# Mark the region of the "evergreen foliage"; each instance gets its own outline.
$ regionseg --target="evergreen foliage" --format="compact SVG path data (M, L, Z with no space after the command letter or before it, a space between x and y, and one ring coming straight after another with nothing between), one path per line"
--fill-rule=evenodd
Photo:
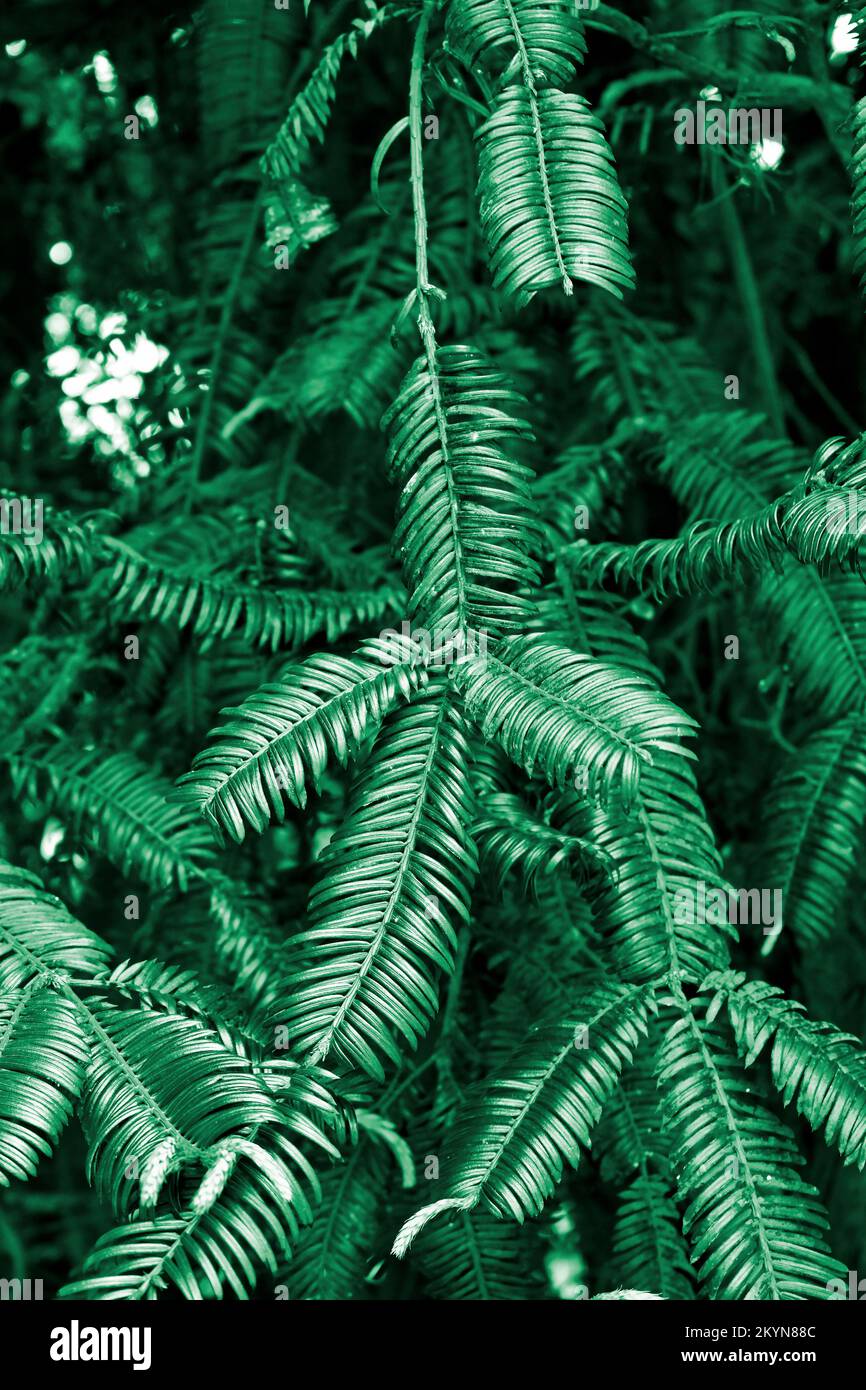
M61 1299L551 1299L562 1295L551 1250L566 1247L592 1297L623 1288L668 1299L825 1299L866 1256L862 1171L866 1164L866 857L866 592L860 552L866 496L858 282L866 277L866 118L857 65L826 60L830 5L729 12L715 0L584 6L565 0L340 0L281 9L259 0L207 0L86 29L77 5L14 2L8 54L15 111L36 110L44 199L28 196L22 216L35 241L74 252L50 283L30 283L53 343L45 369L41 318L11 349L0 427L9 454L0 497L2 784L0 798L0 1258L40 1259ZM676 145L675 111L714 101L784 111L780 165L769 142ZM58 124L49 111L66 72L82 101ZM125 406L119 387L146 346L158 351ZM829 380L815 363L829 342L839 355Z

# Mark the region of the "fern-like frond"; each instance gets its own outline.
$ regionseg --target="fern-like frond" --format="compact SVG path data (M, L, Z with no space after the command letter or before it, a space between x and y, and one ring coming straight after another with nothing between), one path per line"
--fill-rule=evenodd
M850 269L866 293L866 104L844 77L842 19L827 63L826 5L806 4L801 17L647 0L637 18L592 0L213 0L159 10L150 34L114 0L99 0L111 62L93 61L80 0L12 0L11 113L35 153L36 189L13 219L12 302L20 318L0 395L0 535L0 719L7 807L0 817L0 1192L0 1287L34 1271L68 1300L600 1300L836 1300L866 1254L858 1197L866 1167L866 850L866 431L858 424L852 324L837 313ZM711 92L798 115L798 159L759 147L751 118L725 149L679 150L662 129L672 92ZM28 226L35 208L49 241L34 262L38 305L27 307ZM132 141L122 169L97 129L99 108ZM112 201L74 196L98 153ZM866 0L849 15L866 68ZM849 161L851 200L830 164L827 148ZM832 336L843 366L828 376L819 355Z
M171 783L127 752L108 755L96 748L82 750L69 743L55 746L13 759L12 772L18 791L44 797L52 809L70 820L76 834L83 835L125 873L135 872L155 888L175 887L184 892L191 881L206 871L213 861L213 839L187 806L170 805L166 799L173 790Z
M236 164L242 157L261 151L268 133L276 124L287 77L292 47L297 42L301 28L294 15L272 6L263 11L256 0L205 0L200 17L201 38L198 47L199 105L202 128L201 153L209 176Z
M829 1024L810 1020L797 1000L786 999L779 988L760 981L742 983L743 976L728 977L717 984L711 977L705 988L718 987L723 995L739 1049L747 1065L751 1064L771 1041L770 1064L772 1078L786 1104L794 1104L814 1130L823 1131L826 1142L837 1148L846 1164L855 1164L861 1171L866 1164L866 1055L858 1039Z
M7 490L0 490L0 590L15 590L35 582L44 585L62 579L75 582L86 578L92 570L96 544L88 528L71 515L53 508L46 509L43 499L25 497Z
M619 582L628 579L644 590L660 597L685 594L714 589L722 583L741 580L762 570L778 568L786 543L780 521L781 503L773 503L753 516L719 523L703 520L693 523L682 535L670 539L648 540L632 545L609 542L592 545L580 540L561 553L580 570L584 581L600 585L609 573Z
M319 632L331 643L354 626L381 622L394 605L394 591L385 586L378 591L344 593L336 590L311 591L258 588L229 577L191 572L187 566L174 567L161 561L149 560L114 541L116 556L112 570L104 575L106 601L130 619L141 618L169 624L198 637L202 651L221 639L236 635L248 643L272 649L298 648Z
M74 1002L48 988L33 987L0 996L0 1186L8 1185L12 1178L27 1179L35 1173L40 1157L50 1155L71 1113L72 1105L79 1093L88 1052L87 1041Z
M866 816L866 732L861 716L852 716L811 735L783 764L765 802L762 817L766 830L760 839L762 880L781 892L785 924L804 946L830 938L836 929L849 880L854 870Z
M370 1276L376 1231L381 1228L390 1177L384 1157L369 1144L360 1145L339 1165L328 1171L322 1178L322 1200L313 1222L300 1236L285 1276L292 1299L333 1301L363 1298L365 1280Z
M120 1212L129 1210L134 1189L138 1188L142 1205L152 1207L169 1172L185 1164L210 1162L219 1155L208 1151L232 1138L245 1138L251 1126L280 1122L279 1106L254 1075L248 1061L227 1048L203 1019L142 1009L126 1010L100 999L88 1003L87 1022L94 1035L92 1058L86 1077L81 1118L89 1146L88 1173L104 1199Z
M791 672L791 697L808 717L830 722L861 708L866 698L866 591L860 579L837 568L822 576L812 564L802 563L803 537L793 545L797 559L787 556L754 578L754 605L758 624L773 635L774 656ZM761 438L762 419L745 413L729 417L714 413L698 415L666 449L659 471L680 502L696 515L747 517L762 512L774 494L780 498L802 484L807 462L804 452L783 441ZM850 499L828 487L818 509L818 529L829 533L847 511ZM818 452L817 464L828 454L831 468L857 452L835 450L829 446ZM822 468L817 467L814 487L807 497L822 493ZM790 506L786 506L783 526L788 547ZM820 663L813 659L817 648L823 653Z
M265 246L260 255L265 261L281 251L285 256L289 267L294 266L298 255L336 232L338 225L333 209L327 199L313 194L297 179L288 179L281 185L279 193L272 190L265 196L264 207Z
M509 1064L473 1090L460 1114L448 1157L449 1195L415 1213L402 1227L394 1246L394 1254L404 1255L415 1237L433 1217L449 1209L468 1211L482 1201L498 1217L522 1221L539 1213L561 1178L566 1164L576 1166L581 1149L589 1146L590 1134L647 1027L647 1015L654 1002L650 990L605 983L574 1005L571 1017L535 1026Z
M539 291L558 284L570 296L575 280L597 285L618 297L635 283L628 246L627 205L617 179L613 157L600 122L582 96L547 88L538 92L508 87L498 96L492 115L478 130L480 217L487 245L494 285L524 304Z
M647 1044L641 1047L605 1109L598 1131L596 1151L601 1157L601 1177L616 1184L619 1196L610 1266L619 1283L650 1290L665 1298L694 1299L694 1279L674 1194L674 1178L662 1125L654 1061L664 1025L658 1014L649 1023Z
M279 130L262 157L261 168L274 181L282 194L287 183L299 174L310 157L313 142L321 142L324 138L336 92L336 84L345 56L357 58L359 47L399 11L396 5L386 4L372 9L368 18L355 18L350 29L341 35L328 46L308 81L295 97Z
M633 814L624 818L613 809L594 808L572 794L563 799L554 820L570 833L592 838L597 847L611 858L615 878L610 882L597 877L586 891L617 972L626 980L641 981L657 980L672 971L675 976L696 984L710 970L721 968L727 958L726 936L734 932L728 921L711 921L701 909L701 889L727 891L720 858L692 770L683 758L668 753L655 755L653 767L643 770Z
M712 410L718 401L719 378L699 344L670 324L632 313L628 307L605 294L592 295L575 318L571 349L576 381L582 394L588 395L593 415L610 427L626 418L631 433L635 416L648 428L665 428L666 440L672 437L671 423L676 420L676 436L691 425L697 410ZM731 406L724 418L731 420Z
M427 1031L438 1007L437 975L453 968L457 926L468 921L469 892L475 871L475 854L466 830L472 814L468 743L462 715L447 694L437 686L389 719L353 789L346 819L328 846L321 861L323 873L309 900L310 926L293 939L291 967L280 999L268 1012L270 1023L287 1027L295 1052L316 1063L332 1056L382 1079L387 1065L398 1065L407 1049L414 1049Z
M199 1234L206 1220L191 1212L185 1216L164 1214L152 1219L135 1220L109 1231L100 1238L85 1260L79 1277L63 1287L58 1296L62 1299L151 1301L172 1284L188 1300L201 1300L207 1287L211 1297L221 1297L225 1283L232 1287L234 1271L239 1263L245 1274L250 1267L244 1244L239 1251L236 1237L226 1246ZM196 1267L202 1255L206 1258Z
M801 561L814 564L825 570L841 565L862 573L860 549L864 530L860 511L866 498L866 433L847 444L843 439L829 439L817 452L802 487L792 498L786 510L785 527L789 545ZM855 507L852 519L852 503Z
M494 891L501 892L510 876L518 875L525 894L536 897L540 878L555 874L566 867L579 878L603 869L608 865L605 856L597 851L593 843L558 831L536 816L517 794L502 791L485 796L481 805L481 814L475 823L473 833L477 841L482 871Z
M595 661L534 636L508 639L492 655L463 658L454 663L451 674L486 737L498 741L511 759L533 776L539 770L553 786L563 787L579 779L584 789L599 797L612 787L629 803L634 798L642 770L653 764L653 750L684 751L678 741L693 731L694 723L642 676Z
M106 973L111 953L109 946L74 918L58 898L45 890L41 882L34 874L0 861L0 991L24 987L41 978L59 972L78 976L95 977Z
M285 968L286 936L272 925L262 903L233 885L218 885L210 895L210 912L217 928L213 951L222 968L229 976L235 989L241 992L251 1006L266 1004L274 998L279 979Z
M481 66L502 84L524 81L528 71L534 82L546 81L561 87L566 85L585 56L586 48L581 17L567 0L449 0L446 12L446 41L450 49L471 69Z
M758 619L772 635L774 652L791 674L791 696L809 720L836 721L862 709L866 700L866 588L858 576L837 572L821 576L814 568L789 561L778 576L763 576L756 594L756 612ZM823 654L820 663L813 659L817 649Z
M692 1262L699 1268L704 1290L709 1298L787 1300L829 1298L828 1282L844 1272L828 1251L825 1238L828 1222L815 1189L797 1173L803 1162L788 1128L760 1101L754 1079L743 1077L733 1052L715 1027L701 1023L689 1008L669 1029L659 1060L659 1083L663 1093L664 1122L671 1139L678 1200L685 1210L684 1229L690 1241Z
M317 1179L307 1193L308 1173L289 1171L290 1154L269 1157L271 1149L281 1152L266 1128L259 1130L259 1143L239 1142L239 1151L221 1156L223 1188L210 1204L186 1200L179 1211L133 1213L133 1219L103 1235L85 1260L80 1277L62 1288L60 1298L134 1301L154 1299L171 1286L187 1300L251 1297L262 1268L275 1277L297 1236L300 1224L312 1220L311 1202L320 1198Z
M196 806L214 828L240 842L249 828L261 833L272 820L284 821L287 803L304 806L308 778L316 789L330 757L344 767L350 757L356 756L365 737L377 728L386 713L402 699L408 699L426 683L426 671L418 664L394 662L395 651L386 641L375 640L364 645L352 659L334 656L311 657L285 673L280 683L263 686L236 709L222 712L232 719L212 732L213 743L195 758L192 769L180 779L176 799Z
M281 409L289 418L311 426L341 410L360 428L374 429L397 392L408 362L403 342L392 343L389 330L400 308L397 302L387 298L347 312L347 301L333 300L319 307L313 327L288 348L257 388L247 407L230 423L231 432L266 409Z
M501 1221L482 1207L471 1212L457 1211L449 1220L430 1225L421 1233L413 1247L413 1256L430 1297L441 1300L522 1301L543 1297L543 1288L537 1272L540 1243L537 1232L529 1225L522 1226Z
M532 472L512 452L532 435L522 416L527 404L498 370L475 348L454 345L437 351L433 373L425 356L418 358L403 382L399 396L381 421L388 434L388 468L402 488L394 543L400 548L410 595L408 614L433 632L471 631L496 634L524 628L530 607L520 590L533 582L538 569L531 555L539 542L530 487Z
M154 959L140 960L124 960L114 967L104 982L105 993L118 1000L122 997L144 1005L153 1010L174 1013L184 1013L210 1021L210 1016L227 1002L218 987L202 984L194 972L183 967Z
M763 438L763 418L743 411L726 416L717 411L703 413L682 422L675 438L666 441L657 472L683 506L690 508L691 520L679 537L641 541L637 544L604 543L591 546L579 540L563 551L564 558L583 573L585 580L600 583L609 572L618 581L627 580L661 595L690 593L780 570L790 552L805 560L805 538L790 520L807 464L806 455L786 441Z
M715 410L703 411L679 422L676 434L665 439L658 465L659 476L694 519L703 516L718 520L749 515L760 510L773 498L786 493L803 481L809 461L807 452L785 440L766 436L767 426L763 417L744 410Z
M567 568L563 565L557 570L562 585L552 585L534 596L539 615L531 629L575 651L591 654L660 683L660 676L650 658L646 642L632 627L626 614L623 600L618 596L575 584Z
M670 1184L660 1174L642 1173L627 1186L620 1198L613 1237L613 1262L618 1279L626 1286L651 1291L666 1299L688 1300L694 1298L693 1278L682 1236L680 1218Z

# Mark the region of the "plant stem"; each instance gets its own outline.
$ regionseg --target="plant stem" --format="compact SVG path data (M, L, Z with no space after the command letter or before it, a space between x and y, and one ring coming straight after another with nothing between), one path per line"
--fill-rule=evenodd
M445 471L445 484L448 495L451 533L454 547L454 565L457 587L457 626L461 631L467 627L468 609L464 563L460 538L457 495L451 466L446 415L440 388L435 327L430 311L430 296L432 288L429 277L427 216L423 174L423 77L425 44L436 0L425 0L415 37L412 53L409 104L410 164L416 251L416 296L418 304L418 328L424 348L433 408Z
M750 258L746 241L734 202L734 195L725 188L725 174L720 160L715 160L713 166L714 192L718 195L717 204L722 220L725 239L730 250L732 266L752 342L760 381L762 398L770 421L776 433L781 437L785 434L784 411L759 289Z
M418 326L433 373L435 353L435 330L429 308L428 226L423 177L422 85L425 43L436 0L425 0L415 36L412 53L409 104L410 152L410 175L412 191L416 254L416 290L419 307Z

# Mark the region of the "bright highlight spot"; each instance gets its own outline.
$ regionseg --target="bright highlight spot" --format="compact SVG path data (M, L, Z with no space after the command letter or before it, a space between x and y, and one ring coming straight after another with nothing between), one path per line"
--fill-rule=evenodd
M168 348L155 343L143 334L139 334L136 338L130 356L130 363L134 370L146 374L154 370L165 362L169 355Z
M73 248L68 242L62 241L54 244L49 250L49 258L53 264L60 266L68 264L73 255Z
M70 321L64 313L57 311L48 315L45 321L45 327L48 335L55 344L63 343L68 338L70 330Z
M81 355L78 349L70 344L59 349L48 357L46 365L50 375L57 377L66 377L77 369Z
M570 1255L552 1255L547 1262L548 1274L552 1285L560 1299L572 1301L587 1297L587 1288L582 1279L584 1264L580 1256Z
M784 153L783 142L770 138L757 142L752 151L752 157L755 163L761 168L767 170L775 169L780 163Z
M830 36L830 50L832 56L839 56L855 51L858 46L859 36L851 14L843 14L836 17Z
M117 77L115 68L106 52L102 51L93 55L92 66L98 88L103 95L111 95L117 88Z
M82 414L76 400L66 399L59 405L59 414L70 441L74 443L81 442L91 434L91 428L87 420Z
M134 110L145 124L151 128L157 125L159 117L157 107L153 98L149 95L144 95L137 100L134 105Z
M99 325L99 333L103 340L123 331L126 325L126 317L124 313L114 312L106 315L101 321Z
M52 347L46 358L46 374L58 380L62 396L57 405L68 438L75 444L90 440L104 457L123 460L127 478L148 476L151 463L138 457L139 442L160 429L142 402L146 377L169 360L169 350L141 331L126 338L127 316L118 310L99 314L93 306L76 300L73 294L65 293L55 298L53 312L46 317L45 328ZM88 350L71 341L73 325L89 336L98 331L101 341Z
M27 46L26 40L11 41L5 45L5 52L8 57L15 58L23 54Z
M95 309L90 304L82 303L75 310L75 317L77 324L81 331L87 334L92 334L97 331L98 323L98 317Z
M64 825L57 819L52 817L46 822L40 845L40 853L44 861L49 862L54 858L63 840L65 832Z

